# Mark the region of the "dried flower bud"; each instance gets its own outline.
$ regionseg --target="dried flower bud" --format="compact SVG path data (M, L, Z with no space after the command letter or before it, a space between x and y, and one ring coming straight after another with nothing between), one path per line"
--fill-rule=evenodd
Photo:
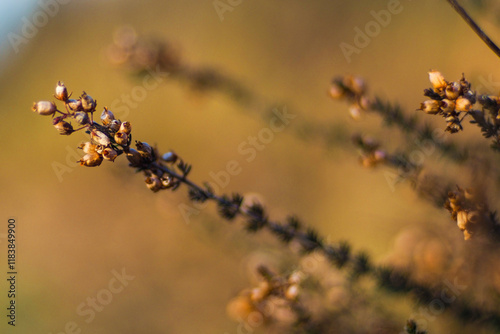
M109 124L108 127L113 131L118 131L120 127L121 123L120 121L115 119L116 120L112 120Z
M79 124L83 125L90 124L90 120L87 113L83 112L76 112L74 116L74 118Z
M442 111L446 113L450 113L454 111L456 106L455 102L451 100L447 99L444 99L439 102L439 106L440 105Z
M107 147L109 148L105 148L102 153L103 158L110 161L114 161L116 158L118 154L117 153L114 149Z
M471 109L472 105L470 101L466 98L458 98L456 101L456 110L461 112L462 111L467 112Z
M160 180L157 176L153 174L145 179L146 184L148 188L154 192L155 192L159 191L162 187L161 181Z
M96 152L96 145L90 142L86 142L84 143L83 143L79 146L83 151L84 152L88 154L88 153L92 153Z
M258 287L251 290L250 295L250 300L253 302L259 302L269 295L271 288L268 282L264 281L260 283Z
M83 111L87 112L91 112L95 111L96 105L96 103L94 99L89 95L85 92L84 91L80 98L83 110Z
M421 102L420 110L423 110L425 113L430 114L437 114L440 110L439 101L435 100L427 100L422 103Z
M150 158L152 157L153 148L147 143L146 142L136 141L136 147L139 152L143 157Z
M465 230L469 221L468 218L467 212L462 210L457 213L457 224L461 231Z
M47 101L37 101L39 102L34 102L33 105L32 110L40 115L42 115L47 116L52 115L57 111L57 107L56 106L53 102Z
M439 71L433 70L429 72L428 71L429 77L429 79L432 85L435 92L441 92L442 90L446 88L447 84L446 80L445 80L443 75Z
M330 97L336 100L339 99L343 98L345 96L345 92L343 88L338 85L338 84L334 82L330 88L329 93Z
M457 82L453 82L446 86L445 92L447 99L453 100L457 99L460 95L461 91L461 85Z
M102 155L103 152L106 147L107 146L104 146L99 144L97 145L96 146L95 150L98 154Z
M354 104L349 107L349 114L351 118L355 120L359 120L361 117L361 108L356 104Z
M66 101L66 105L73 111L83 111L82 102L79 98L78 100L73 99L69 99Z
M130 122L126 121L125 121L121 123L119 131L128 134L132 133L131 132L131 126Z
M61 135L69 135L73 133L74 131L74 130L71 124L65 121L63 121L61 120L54 124L54 127L58 130Z
M130 163L130 166L135 167L140 167L142 163L142 158L139 152L136 150L132 148L130 148L127 153L126 156Z
M81 166L93 167L98 166L100 165L103 159L102 156L97 153L93 152L95 153L90 153L85 155L81 160L79 160Z
M103 125L107 125L111 123L111 121L115 120L114 114L109 110L105 107L100 117L103 124Z
M59 100L63 101L67 101L68 99L68 92L66 86L60 80L57 84L55 91L55 95L54 96Z
M296 284L292 284L286 289L285 293L285 297L290 300L296 300L299 294L299 286Z
M360 95L359 96L364 94L366 89L366 84L364 79L360 77L358 77L351 75L347 75L349 76L345 76L342 83L356 95Z
M162 188L164 189L168 189L174 186L175 183L172 177L168 176L162 176L161 178Z
M165 153L162 157L163 160L170 163L175 163L177 161L178 157L176 153L172 151L168 151L170 152Z
M110 139L107 135L100 131L94 130L92 130L90 134L92 141L96 143L104 146L108 146L110 143Z
M129 138L127 133L118 131L120 132L117 132L114 137L115 141L118 145L127 146L128 144L128 140Z

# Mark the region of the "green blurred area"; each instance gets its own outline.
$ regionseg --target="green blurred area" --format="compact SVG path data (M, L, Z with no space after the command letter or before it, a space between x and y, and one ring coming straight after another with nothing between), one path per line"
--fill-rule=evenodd
M243 1L220 20L212 1L74 1L60 7L59 13L26 44L20 45L18 54L12 51L0 81L0 132L3 136L0 178L2 220L14 215L18 221L19 305L18 319L20 333L60 333L68 322L76 322L84 333L237 333L237 324L226 317L226 302L248 284L255 257L279 264L287 249L265 233L250 235L241 230L241 220L230 225L218 218L212 204L185 223L178 206L183 203L190 205L185 191L152 193L144 186L143 176L128 168L123 158L96 168L72 167L59 179L52 166L76 161L75 148L85 137L79 133L64 138L55 132L48 117L36 116L30 109L33 101L51 99L56 82L61 79L76 97L84 90L98 101L98 110L131 93L142 81L108 62L104 53L118 27L130 24L140 33L171 41L180 48L184 61L196 65L210 65L236 78L263 97L302 112L293 122L313 120L347 125L347 134L363 129L394 149L400 136L384 127L376 115L368 115L357 124L349 118L345 104L332 101L326 94L332 76L353 73L365 77L372 91L399 103L411 114L423 99L422 90L428 86L427 70L438 69L450 80L458 80L463 72L475 86L490 75L499 82L498 60L443 1L401 1L402 11L348 63L339 46L343 42L353 44L356 26L362 28L373 19L370 12L387 8L388 1ZM399 230L418 224L450 224L447 213L419 199L406 183L392 191L382 169L364 170L358 163L358 156L350 144L329 150L302 142L289 131L280 132L249 164L238 151L238 145L268 126L256 115L219 93L197 94L176 82L167 79L128 112L126 119L132 123L134 139L158 145L161 151L173 149L194 167L190 176L199 183L210 179L210 173L222 171L231 159L240 162L242 173L232 178L224 193L256 194L269 210L272 219L281 219L293 212L332 241L349 240L355 248L365 250L381 261L391 250ZM124 269L135 278L89 323L76 312L77 306L107 287L113 271ZM458 140L482 141L476 129L470 129ZM499 36L496 24L479 20L494 37ZM0 326L3 332L7 327L3 319Z

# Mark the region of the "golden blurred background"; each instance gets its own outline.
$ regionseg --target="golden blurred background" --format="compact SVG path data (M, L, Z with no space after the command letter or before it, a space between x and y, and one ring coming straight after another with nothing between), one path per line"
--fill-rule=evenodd
M230 224L218 217L212 204L186 222L178 207L189 202L185 187L176 192L151 193L144 185L143 176L128 168L123 158L96 168L73 167L80 153L76 149L84 135L60 136L51 126L49 117L39 117L30 110L33 101L51 99L57 80L62 80L75 97L85 91L96 99L99 111L143 83L125 69L111 65L105 54L117 28L125 25L134 27L138 34L169 41L179 49L183 60L191 64L211 66L238 80L277 107L302 111L291 123L313 120L340 125L348 133L363 130L394 149L399 132L386 129L376 115L368 115L356 123L349 118L345 103L331 101L326 92L333 76L351 73L365 77L372 92L393 101L397 101L411 114L423 99L422 90L429 86L427 70L438 69L450 80L458 80L463 72L476 87L485 80L500 82L498 60L444 1L400 1L401 11L348 63L341 50L340 43L353 44L357 27L363 28L374 18L370 12L385 9L391 1L366 0L352 1L242 1L220 16L211 1L105 1L57 1L58 10L34 35L16 46L6 37L9 32L22 36L23 18L30 19L43 8L37 1L28 11L11 15L12 24L3 38L0 86L0 132L3 138L0 180L2 216L0 265L5 268L6 220L13 215L18 221L18 314L16 330L20 333L64 333L73 321L83 333L238 333L238 324L226 316L227 302L250 282L250 274L259 260L278 265L288 257L289 249L264 232L253 235L243 232L241 220ZM382 170L365 170L359 165L356 150L349 143L328 149L302 141L287 129L277 134L250 163L238 151L239 145L268 125L253 111L216 92L200 94L167 77L128 112L126 119L132 123L135 139L158 145L161 152L173 149L194 167L190 177L198 183L210 179L210 173L224 170L228 161L237 160L243 169L223 191L259 197L269 210L272 219L281 219L292 212L332 241L349 240L355 248L365 250L380 262L392 251L397 234L411 226L451 224L447 213L421 200L405 182L392 191ZM135 277L90 321L77 312L78 307L107 287L116 270ZM474 8L472 12L494 40L500 41L500 32L493 17ZM458 141L483 141L476 129L461 136ZM2 279L0 302L4 311L6 284ZM1 332L11 332L2 311ZM397 319L403 326L408 314L406 308ZM58 175L53 166L70 166ZM459 240L463 237L456 228L454 237Z

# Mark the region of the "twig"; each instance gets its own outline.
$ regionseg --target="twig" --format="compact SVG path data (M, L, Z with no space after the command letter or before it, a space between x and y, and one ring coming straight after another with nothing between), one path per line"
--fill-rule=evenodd
M484 32L475 22L468 14L462 6L455 0L446 0L455 10L466 22L472 29L483 41L499 58L500 56L500 49Z

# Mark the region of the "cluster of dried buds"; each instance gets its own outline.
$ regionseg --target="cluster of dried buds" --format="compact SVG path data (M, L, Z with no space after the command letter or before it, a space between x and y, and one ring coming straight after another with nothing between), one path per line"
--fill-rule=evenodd
M154 192L164 189L176 189L181 182L165 171L164 164L168 165L167 170L173 170L177 168L184 177L190 172L190 166L186 164L173 152L166 152L161 158L156 149L145 142L135 141L136 150L131 147L132 138L130 122L116 119L112 111L104 107L100 119L102 124L95 122L93 115L96 110L97 104L93 98L84 92L79 99L72 99L66 87L62 82L58 82L55 91L54 97L64 103L64 110L59 110L54 102L46 101L34 102L32 110L40 115L53 116L53 125L61 135L68 135L83 129L90 137L89 141L82 143L79 147L86 154L78 161L81 166L94 167L101 165L103 160L113 161L120 155L125 154L131 166L144 172L146 186ZM74 130L72 123L67 122L72 120L81 126Z
M387 154L384 150L380 149L380 143L374 139L370 137L364 136L358 134L354 134L352 138L355 145L359 147L361 152L360 160L361 164L365 167L373 167L387 160Z
M346 76L334 78L329 91L329 96L336 100L346 99L350 104L349 111L351 117L356 120L360 118L363 110L368 110L370 107L370 101L366 95L367 90L365 81L363 78L350 75L346 75Z
M288 318L293 318L293 315L286 313L292 303L296 303L300 290L299 285L302 280L302 276L300 272L295 272L286 277L279 276L273 273L267 267L261 266L257 269L261 280L260 284L256 287L244 290L228 304L227 310L229 315L235 320L247 323L252 322L257 322L261 323L265 320L270 320L272 319L284 321L288 319L280 319L281 317Z
M469 189L463 189L457 186L457 190L448 193L448 198L445 204L445 206L451 214L452 219L456 221L459 228L464 234L464 239L466 240L470 239L473 235L485 229L488 225L492 223L489 211L485 201L479 196L479 192Z
M455 133L463 129L461 122L464 119L459 117L463 111L466 115L471 111L472 107L476 102L476 93L470 89L472 85L463 77L458 81L449 82L445 80L443 75L438 71L433 70L429 72L429 78L433 88L424 90L424 95L431 98L421 103L420 110L423 110L426 114L440 115L445 118L447 125L446 130L451 133Z

